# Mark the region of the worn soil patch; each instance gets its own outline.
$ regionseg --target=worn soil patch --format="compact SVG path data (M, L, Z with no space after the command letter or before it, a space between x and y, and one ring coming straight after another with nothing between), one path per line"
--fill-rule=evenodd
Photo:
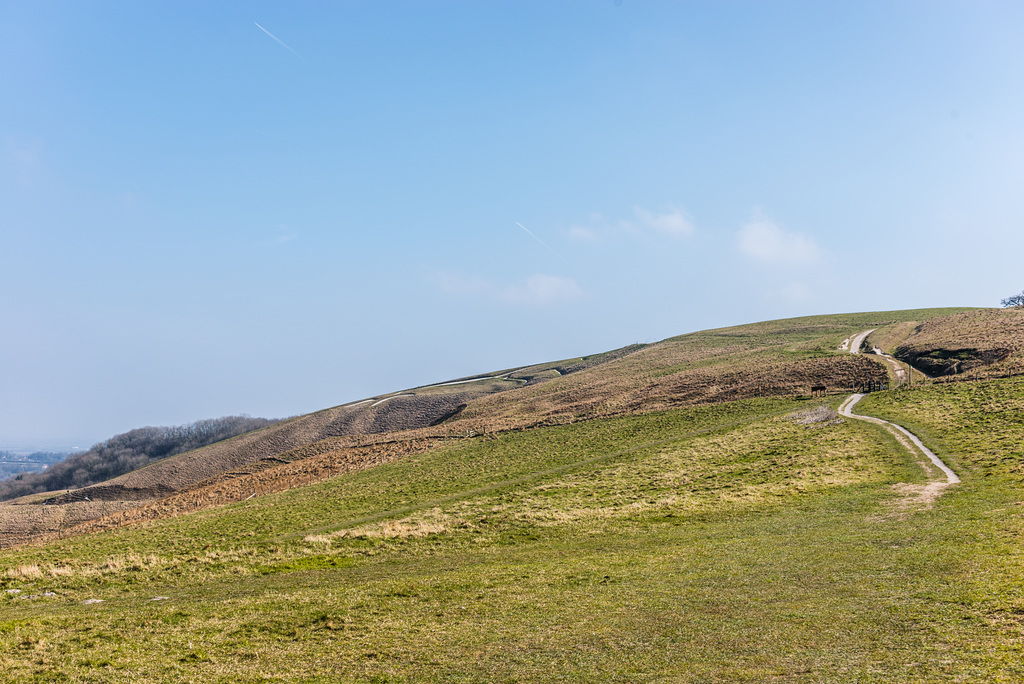
M890 519L905 520L915 513L933 508L935 502L944 492L951 483L939 481L935 481L924 484L898 483L890 488L899 496L885 504L888 509L887 513L876 517L883 520Z

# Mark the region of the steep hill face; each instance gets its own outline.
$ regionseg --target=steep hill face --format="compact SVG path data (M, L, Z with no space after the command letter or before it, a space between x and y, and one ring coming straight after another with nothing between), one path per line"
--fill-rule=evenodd
M62 529L104 516L123 522L161 517L204 506L225 503L379 464L459 436L497 433L514 429L762 396L807 395L815 385L842 393L889 377L886 365L870 355L850 355L842 343L863 330L898 331L905 337L909 331L960 330L963 317L976 313L955 308L804 317L698 332L647 345L635 345L608 353L481 375L383 395L303 416L159 462L98 485L61 494L44 501L22 501L4 509L0 526L20 524L18 539L25 540L41 529ZM90 524L96 530L113 523Z

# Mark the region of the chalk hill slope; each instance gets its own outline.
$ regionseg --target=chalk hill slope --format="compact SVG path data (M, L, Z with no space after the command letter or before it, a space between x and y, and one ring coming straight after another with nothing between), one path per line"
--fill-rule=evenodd
M590 356L489 373L378 396L309 414L158 462L104 483L55 495L15 501L0 518L5 546L32 538L87 531L171 515L248 498L387 462L464 435L485 434L757 397L806 395L814 385L834 391L853 391L871 381L889 381L890 368L871 355L852 355L841 349L843 341L867 329L875 329L869 343L912 363L927 359L970 356L970 362L944 367L946 373L1009 374L1024 367L1024 310L926 309L803 317L703 331Z

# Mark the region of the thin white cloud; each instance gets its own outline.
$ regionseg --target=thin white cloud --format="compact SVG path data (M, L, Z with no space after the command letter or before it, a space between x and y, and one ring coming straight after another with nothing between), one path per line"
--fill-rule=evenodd
M274 241L276 244L284 244L294 240L299 236L298 232L287 225L280 224L277 226L278 234Z
M688 236L694 233L695 228L691 217L683 210L673 207L667 211L658 213L650 211L640 207L635 207L634 212L642 224L664 234L676 237Z
M438 272L431 275L431 278L443 293L454 295L470 295L485 294L493 289L493 285L484 279L473 276L465 276L449 272Z
M741 228L737 236L737 247L742 254L755 260L770 263L808 263L815 262L822 256L822 252L811 237L798 233L786 231L773 220L762 217L756 217Z
M616 235L630 235L637 236L652 233L677 238L690 236L697 231L692 217L683 209L669 204L665 210L653 211L640 206L634 207L633 216L626 218L612 219L593 212L583 224L574 224L566 231L570 238L581 241L591 241Z
M116 206L120 209L126 211L134 210L139 206L139 201L134 192L127 190L122 192L115 198Z
M594 241L598 239L598 235L594 230L578 225L573 225L568 230L568 236L573 239L583 241Z
M443 293L459 296L475 296L501 303L524 306L550 306L566 304L581 298L586 292L572 279L567 277L537 273L529 276L519 283L497 283L475 276L465 276L449 272L435 273L432 278Z
M502 287L499 291L500 298L509 303L531 305L546 305L566 303L578 299L583 295L583 291L573 279L567 277L542 274L532 274L522 283L513 284Z
M278 224L274 233L269 233L260 238L259 244L264 245L282 245L294 241L299 237L299 232L289 226Z

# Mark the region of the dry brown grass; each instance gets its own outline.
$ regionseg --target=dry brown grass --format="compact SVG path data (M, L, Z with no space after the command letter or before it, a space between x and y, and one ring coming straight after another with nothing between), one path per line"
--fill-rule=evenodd
M43 534L53 539L68 535L75 526L85 521L111 515L138 506L138 501L96 501L61 505L34 505L22 503L6 502L0 503L0 548L8 548L23 544Z
M972 379L1024 374L1024 308L986 309L965 312L921 322L896 347L893 355L933 376L959 376Z
M308 543L329 547L334 539L346 538L399 539L417 538L444 533L456 526L465 527L466 521L456 519L435 507L412 516L397 520L389 520L343 529L326 534L310 535L303 539Z
M504 425L527 427L538 423L661 410L675 407L737 400L762 396L788 396L809 394L812 386L824 383L831 391L852 390L868 380L883 380L887 378L886 368L873 358L839 354L814 357L761 350L737 350L737 345L708 349L686 349L684 344L652 346L617 362L538 385L481 398L471 403L453 424L466 423L481 431L494 430ZM713 365L705 363L716 359L721 362Z
M844 422L844 419L839 416L831 407L823 405L815 408L797 412L787 417L790 420L799 425L809 426L818 425L835 425Z
M110 481L57 498L58 506L0 506L0 547L164 518L283 490L385 463L448 439L605 417L765 396L807 395L812 385L824 385L833 391L849 391L868 380L886 379L886 368L875 359L835 352L843 339L868 327L891 325L909 317L926 320L932 311L812 317L725 328L675 337L653 345L636 345L595 356L537 365L508 372L526 383L494 377L445 387L433 386L374 398L369 401L323 410L162 461Z
M8 579L31 580L43 578L44 573L38 564L27 564L9 568L4 572L3 576Z

